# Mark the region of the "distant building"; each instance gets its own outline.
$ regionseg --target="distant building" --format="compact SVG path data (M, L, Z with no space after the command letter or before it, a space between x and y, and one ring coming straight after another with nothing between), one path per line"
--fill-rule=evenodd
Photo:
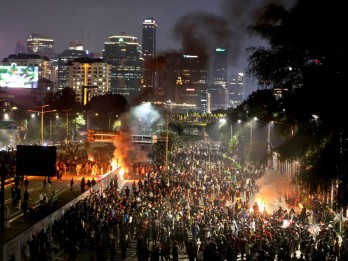
M0 86L0 99L6 99L15 103L23 108L30 108L35 106L39 103L41 103L46 94L54 91L54 82L50 80L52 70L51 61L46 57L41 56L37 54L31 54L19 53L18 55L14 54L9 55L8 57L3 59L1 65L8 66L20 66L38 68L38 75L36 87L30 88L26 88L19 85L20 83L18 81L18 86L4 87Z
M67 77L68 86L72 88L76 93L77 100L81 102L84 105L86 105L92 97L99 95L103 95L110 91L110 86L109 82L110 74L110 65L102 59L98 58L81 57L67 63L68 79Z
M209 113L218 110L227 108L227 99L228 95L227 88L219 84L213 84L209 86L208 91L210 99L210 106L209 110L206 111Z
M213 79L212 83L215 84L222 85L225 89L227 86L227 50L223 48L216 48L214 53L213 70Z
M185 54L180 56L175 70L177 74L175 89L175 97L174 102L181 104L185 103L188 104L193 104L197 107L203 112L206 111L207 93L208 86L207 81L207 60L205 57L201 57L197 55L189 55Z
M27 54L39 54L39 55L48 57L49 59L53 59L54 57L54 41L51 37L44 36L37 34L32 33L27 40Z
M26 53L25 47L24 46L22 42L21 41L17 41L15 49L15 54L17 54L17 55L21 53Z
M69 43L69 50L83 50L83 46L79 41L75 40L70 40Z
M110 36L108 42L105 42L105 48L103 52L103 59L111 65L110 86L110 91L113 93L121 94L131 103L139 96L142 83L144 67L144 62L139 43L137 41L137 37L124 35L126 34L121 32L121 35L114 36Z
M19 66L38 66L39 68L39 79L45 78L46 79L51 80L52 69L51 62L46 56L42 56L38 54L29 54L21 53L19 54L12 54L2 60L2 64L5 65L10 65L13 63L17 64Z
M229 84L228 88L229 98L229 102L228 106L234 108L241 104L243 102L244 98L244 73L238 73L238 74L236 77L232 78Z
M68 79L67 64L72 61L78 58L85 57L86 53L83 49L83 47L81 51L79 45L78 46L74 45L72 47L69 43L69 50L66 50L59 54L58 59L58 90L60 90L66 87L70 87L68 85Z
M156 74L155 69L156 45L156 36L157 26L156 21L152 18L145 18L143 22L142 39L142 50L144 61L144 66L143 87L155 88L155 78Z

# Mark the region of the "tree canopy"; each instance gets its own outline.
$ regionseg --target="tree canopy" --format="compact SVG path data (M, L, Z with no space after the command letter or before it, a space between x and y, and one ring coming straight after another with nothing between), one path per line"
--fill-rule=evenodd
M257 78L265 90L260 90L254 93L233 114L240 114L244 111L248 111L248 117L259 117L266 121L277 121L297 131L277 150L283 159L299 160L302 166L295 180L312 193L323 193L328 192L333 184L337 185L338 191L336 199L340 205L346 205L348 201L348 192L347 157L347 144L348 132L346 124L342 118L345 107L345 96L344 89L348 72L348 67L345 63L348 53L348 41L344 34L346 25L344 2L338 2L334 4L323 1L309 0L298 0L293 7L287 10L282 6L275 4L271 4L266 7L265 11L256 24L250 27L250 33L261 37L267 42L267 46L255 46L248 48L249 56L248 73ZM274 94L275 100L270 96L270 92Z

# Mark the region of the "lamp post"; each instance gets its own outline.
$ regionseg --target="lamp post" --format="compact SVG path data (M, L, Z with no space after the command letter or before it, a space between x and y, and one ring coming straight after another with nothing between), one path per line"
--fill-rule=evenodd
M271 152L271 138L270 134L271 130L271 124L273 124L273 121L272 121L268 123L268 128L267 143L267 150L268 162L267 166L269 170L271 166L271 160L270 156Z
M251 124L250 133L250 152L252 152L252 147L253 143L252 145L253 141L253 121L251 121L250 126ZM256 117L255 117L252 119L256 121L259 119Z
M73 109L66 109L68 110L63 110L61 111L65 112L66 120L66 136L68 140L69 134L69 115L71 114L67 113Z
M45 113L57 111L55 110L46 110L46 111L43 109L49 106L47 103L46 105L38 106L36 106L42 109L40 111L30 110L27 111L31 112L35 112L40 113L41 117L41 146L43 143L44 138L43 123L43 118Z

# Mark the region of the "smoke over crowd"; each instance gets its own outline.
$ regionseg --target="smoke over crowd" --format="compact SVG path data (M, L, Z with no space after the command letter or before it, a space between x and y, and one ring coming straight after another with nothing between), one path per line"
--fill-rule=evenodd
M127 168L129 166L133 163L142 162L140 163L149 162L149 150L143 149L142 145L137 144L132 141L132 135L153 135L153 127L160 123L162 120L161 116L154 106L149 103L144 103L139 105L132 108L129 112L124 114L121 116L122 128L120 137L115 143L114 160L117 166L122 166Z
M182 44L182 51L189 54L203 55L208 57L212 51L219 47L228 49L229 57L229 64L234 72L239 72L244 69L246 64L245 55L245 49L251 45L260 45L261 41L251 37L248 33L248 27L254 24L264 11L266 6L271 3L278 3L286 7L291 6L294 1L276 0L261 0L257 1L253 0L247 0L243 1L235 0L223 0L221 6L221 14L218 15L209 13L190 13L183 16L177 21L173 31L174 39L179 39Z

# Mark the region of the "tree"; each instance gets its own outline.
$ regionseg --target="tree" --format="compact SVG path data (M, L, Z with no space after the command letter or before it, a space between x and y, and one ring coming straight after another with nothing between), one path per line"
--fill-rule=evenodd
M328 4L324 1L306 0L298 0L293 7L288 10L281 6L274 4L269 4L256 24L250 27L250 32L259 36L268 42L268 46L249 47L249 62L248 73L256 77L265 88L272 90L280 90L282 95L275 101L278 106L264 107L262 114L270 115L287 126L291 126L296 129L296 133L292 136L278 149L283 159L300 159L301 165L296 181L312 193L327 193L333 184L337 184L338 190L336 198L340 206L348 204L348 185L347 164L346 160L348 148L347 144L348 132L346 124L342 118L342 113L345 109L345 102L344 87L347 81L348 68L346 64L348 53L348 41L343 34L345 27L344 3ZM248 106L255 109L254 105L249 102Z
M81 104L77 100L76 92L71 88L67 87L62 89L55 93L48 93L44 99L44 104L49 104L51 109L56 109L57 111L70 110L74 111L75 112L81 111Z
M95 123L97 128L108 129L114 126L114 122L118 119L120 115L128 110L129 106L125 97L119 94L106 93L106 94L99 96L94 96L91 100L86 106L85 111L91 113L98 114L98 122Z

